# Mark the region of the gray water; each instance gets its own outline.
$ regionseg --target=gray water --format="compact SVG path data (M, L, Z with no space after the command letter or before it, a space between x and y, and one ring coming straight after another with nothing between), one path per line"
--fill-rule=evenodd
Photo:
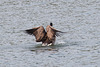
M0 67L100 67L100 0L0 0ZM48 24L51 22L55 25L53 27L57 29L68 33L61 35L61 37L57 37L56 42L54 46L44 47L41 46L41 43L39 43L35 42L35 38L34 37L24 33L22 30L31 29L29 28L37 27L43 25L45 29Z

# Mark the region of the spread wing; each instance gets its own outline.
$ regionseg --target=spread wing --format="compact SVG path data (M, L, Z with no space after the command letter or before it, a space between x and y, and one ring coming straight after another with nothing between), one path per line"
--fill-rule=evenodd
M63 33L67 33L65 32L64 32L54 29L56 28L50 27L53 32L54 32L56 36L60 36L62 32Z
M56 39L55 38L56 36L60 36L59 32L60 33L64 33L64 32L57 30L51 26L49 24L46 28L47 32L47 35L50 40Z
M41 41L45 35L46 33L43 27L44 26L41 26L34 28L26 30L25 29L26 33L27 33L31 35L34 35L36 39L36 42L41 42Z

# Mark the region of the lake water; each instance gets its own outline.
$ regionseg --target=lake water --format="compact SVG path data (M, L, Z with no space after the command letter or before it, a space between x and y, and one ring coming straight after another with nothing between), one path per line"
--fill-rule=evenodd
M0 67L100 67L100 0L0 0ZM54 26L53 27L57 29L68 33L61 35L61 37L57 37L56 42L54 46L44 47L41 46L41 43L39 43L35 42L35 37L24 33L23 30L29 29L43 25L45 29L47 25L49 25L50 22L52 22Z

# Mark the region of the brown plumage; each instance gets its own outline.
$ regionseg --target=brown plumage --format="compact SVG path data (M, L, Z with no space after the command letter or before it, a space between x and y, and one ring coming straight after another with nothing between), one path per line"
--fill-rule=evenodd
M59 31L52 27L53 24L51 22L50 25L49 25L46 27L46 31L45 30L43 26L36 27L31 29L25 30L27 34L27 33L31 35L34 35L36 39L36 42L42 42L42 46L50 46L50 45L54 45L55 42L56 36L59 36L59 34L57 34L57 32L63 33L64 32ZM47 31L47 32L46 32Z

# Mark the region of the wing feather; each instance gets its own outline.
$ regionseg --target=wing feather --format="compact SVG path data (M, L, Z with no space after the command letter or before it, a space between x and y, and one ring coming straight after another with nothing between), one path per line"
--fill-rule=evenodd
M34 35L36 39L36 42L41 42L43 38L44 37L46 32L45 31L43 27L44 26L40 26L35 28L34 28L26 30L25 29L26 33L27 33L31 35Z
M67 33L65 32L64 32L57 30L51 26L50 27L53 32L53 34L54 32L56 36L59 36L63 33Z
M27 34L33 35L36 36L36 34L35 34L37 29L41 28L39 27L35 27L37 28L33 28L31 29L25 30Z
M46 28L47 33L47 37L50 38L48 39L52 41L55 40L56 36L61 36L56 32L63 33L62 31L57 30L51 26L49 24Z

